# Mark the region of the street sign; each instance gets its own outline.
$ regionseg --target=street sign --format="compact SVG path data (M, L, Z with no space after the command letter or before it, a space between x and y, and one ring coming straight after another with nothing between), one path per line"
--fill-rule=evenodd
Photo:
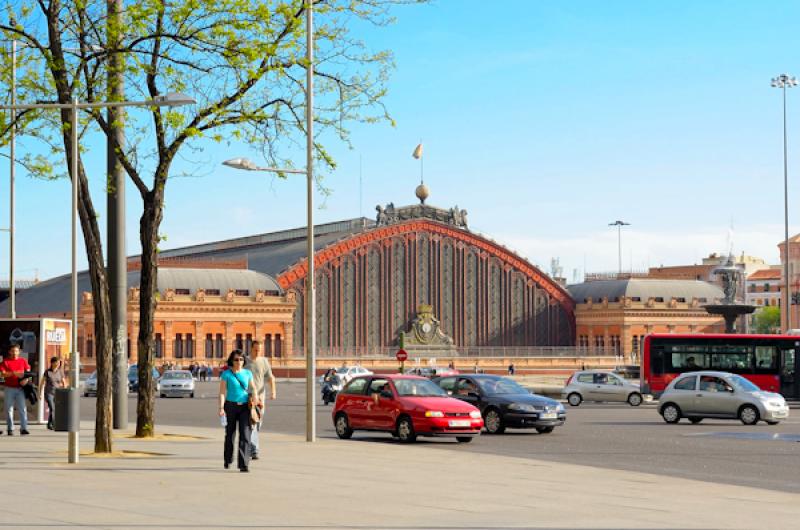
M407 352L405 350L401 349L396 353L396 357L398 361L403 362L407 360L408 356Z

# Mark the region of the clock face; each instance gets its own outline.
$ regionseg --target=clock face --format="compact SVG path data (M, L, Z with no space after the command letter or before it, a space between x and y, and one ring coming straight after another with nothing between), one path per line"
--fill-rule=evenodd
M427 333L431 331L432 327L430 323L424 323L422 326L422 328L423 332Z

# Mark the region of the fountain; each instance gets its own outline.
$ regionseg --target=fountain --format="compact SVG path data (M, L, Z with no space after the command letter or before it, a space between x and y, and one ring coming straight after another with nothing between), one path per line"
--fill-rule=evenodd
M753 313L757 306L736 302L736 294L742 272L734 263L733 256L729 255L727 262L719 267L715 268L712 272L715 276L721 277L724 295L723 299L720 303L710 304L703 306L709 314L720 315L725 319L726 328L725 333L736 333L736 322L739 316Z

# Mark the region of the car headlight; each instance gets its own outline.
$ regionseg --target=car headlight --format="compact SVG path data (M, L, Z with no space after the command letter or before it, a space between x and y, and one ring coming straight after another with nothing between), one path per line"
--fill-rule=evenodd
M559 403L556 407L557 412L564 412L565 410L565 408L563 404Z
M770 401L768 402L768 406L772 408L781 408L785 407L785 401L780 401L774 400L776 401Z
M478 419L482 417L480 411L476 410L470 412L470 417L474 419Z
M443 412L439 411L426 411L425 414L426 417L430 417L439 418L444 417L444 416Z
M516 403L511 403L513 404L508 405L508 409L512 411L532 413L537 412L536 408L533 405Z

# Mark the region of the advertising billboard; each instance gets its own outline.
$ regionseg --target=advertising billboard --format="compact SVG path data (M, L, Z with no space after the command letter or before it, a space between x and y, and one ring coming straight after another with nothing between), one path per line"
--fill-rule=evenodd
M64 372L68 373L71 344L71 324L70 320L65 320L42 318L44 319L0 319L0 349L4 356L10 345L15 344L20 346L21 352L20 356L27 360L36 376L35 383L37 386L49 364L49 358L56 357L62 359ZM41 399L36 406L36 423L44 423L44 403Z

